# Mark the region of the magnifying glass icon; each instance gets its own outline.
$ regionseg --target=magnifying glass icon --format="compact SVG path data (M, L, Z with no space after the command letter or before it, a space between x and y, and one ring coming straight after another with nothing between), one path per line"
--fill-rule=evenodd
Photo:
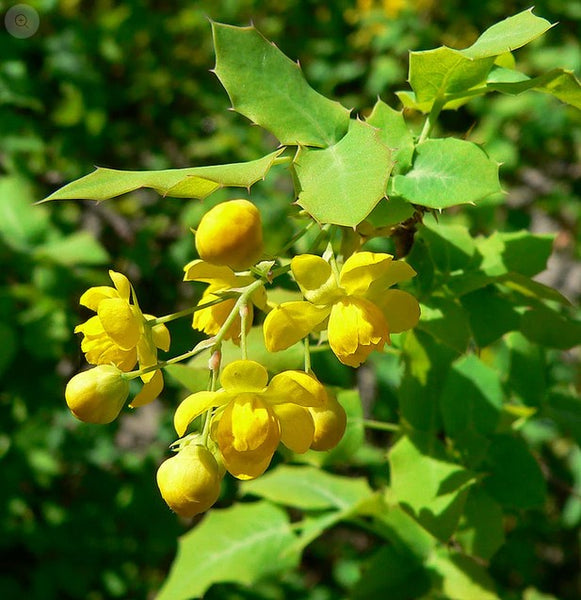
M40 18L38 13L34 8L27 4L16 4L7 11L4 17L4 25L9 34L16 38L23 39L30 38L38 31L40 23Z
M19 13L21 14L16 15L15 20L15 24L19 27L24 27L29 28L28 25L28 19L25 14Z

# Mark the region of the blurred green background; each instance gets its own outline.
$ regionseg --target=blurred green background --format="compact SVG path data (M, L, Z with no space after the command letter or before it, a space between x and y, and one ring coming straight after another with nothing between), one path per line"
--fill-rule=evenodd
M79 423L70 415L62 397L66 380L84 364L73 328L88 316L77 304L80 294L90 285L107 284L107 268L125 272L136 286L143 309L159 316L186 307L198 298L202 288L181 282L183 264L196 257L190 232L208 206L241 193L219 192L205 202L163 199L145 190L99 205L87 202L31 205L64 184L91 171L94 165L123 169L158 169L223 163L257 158L275 148L278 142L228 109L228 97L209 70L214 64L209 18L237 25L253 24L300 65L315 89L366 115L378 96L398 109L393 91L405 88L408 51L442 46L465 47L494 22L528 8L529 2L439 0L342 0L326 4L314 0L126 1L46 0L26 3L40 14L39 30L31 37L21 40L0 28L0 461L0 597L42 599L152 598L166 575L176 550L176 537L188 527L169 512L158 493L153 475L173 438L170 409L185 393L171 379L162 400L103 428ZM501 177L507 194L443 217L469 226L474 234L523 229L556 233L555 255L544 281L559 288L575 303L580 293L581 113L547 96L532 93L519 97L484 97L441 117L439 135L469 135L502 164ZM580 597L581 450L550 420L538 432L539 451L550 468L550 506L519 523L490 567L508 598L518 598L530 586L573 600ZM233 585L214 586L208 598L342 598L356 552L351 538L341 533L319 541L306 557L304 573L249 593ZM531 75L559 65L581 73L581 3L564 0L538 0L534 13L560 25L516 55L521 68ZM282 172L252 189L252 199L263 210L268 248L281 247L292 231L285 214L293 192ZM580 386L573 351L550 355L551 376ZM197 339L187 322L172 324L172 355L189 349ZM351 381L348 369L336 374L337 381ZM0 2L1 16L15 3ZM334 562L331 545L345 560ZM581 422L571 425L580 437Z

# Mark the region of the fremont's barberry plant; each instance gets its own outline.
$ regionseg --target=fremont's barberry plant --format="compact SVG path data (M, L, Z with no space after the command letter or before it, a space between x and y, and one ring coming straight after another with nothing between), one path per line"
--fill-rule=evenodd
M385 560L398 566L388 571L414 580L401 596L496 599L483 566L503 543L503 511L535 507L544 501L544 478L518 429L539 408L522 395L523 381L510 388L510 374L502 380L494 368L514 354L516 371L523 356L537 356L534 343L564 349L579 342L579 326L564 315L565 297L530 277L545 269L552 242L524 231L475 236L464 226L439 224L434 217L444 209L500 195L499 166L467 133L460 139L436 136L438 115L491 92L515 95L533 89L581 109L581 85L572 73L560 68L532 78L518 71L512 52L543 34L551 25L528 10L491 27L469 47L459 51L446 47L410 54L409 90L397 93L405 113L379 100L364 119L310 88L299 68L253 28L212 23L217 58L215 72L229 94L234 109L275 136L281 144L274 152L250 162L140 173L100 169L62 188L47 199L107 199L146 186L172 198L203 199L222 188L250 188L278 166L287 168L295 190L286 207L293 232L274 253L258 207L249 198L220 202L205 213L195 232L195 254L184 268L184 281L208 284L200 299L186 309L157 318L143 312L127 277L110 270L113 286L91 287L79 301L96 314L76 328L90 368L71 378L64 396L76 418L92 423L109 423L119 415L130 395L130 380L144 383L129 405L136 408L154 400L163 390L163 369L206 354L205 390L195 386L174 412L175 455L161 463L156 478L164 501L178 514L188 518L208 510L220 497L222 479L230 472L241 489L266 499L219 512L253 518L259 528L273 524L276 563L298 564L302 549L328 527L343 519L390 543L368 571L382 573ZM364 364L382 364L393 398L378 398L383 409L401 420L396 424L365 418L357 393L332 388L313 353L319 353L344 372ZM396 434L386 455L367 457L383 475L383 484L328 474L304 463L321 466L345 441L347 462L363 444L363 425ZM192 328L208 336L186 353L160 361L157 351L170 351L170 333L165 324L182 317L192 319ZM190 598L230 576L202 574L204 583L170 584L163 599ZM306 518L294 524L272 502L303 510ZM303 462L303 466L279 466L266 473L278 449L283 461ZM232 531L223 540L228 556L224 570L240 568L228 545ZM243 574L245 583L256 580L266 571L261 563ZM382 587L360 586L357 598L370 597ZM409 115L426 115L417 133ZM193 580L191 560L181 575ZM290 489L299 477L305 494ZM205 543L219 544L207 529ZM417 583L417 596L407 593ZM444 582L431 590L432 580Z

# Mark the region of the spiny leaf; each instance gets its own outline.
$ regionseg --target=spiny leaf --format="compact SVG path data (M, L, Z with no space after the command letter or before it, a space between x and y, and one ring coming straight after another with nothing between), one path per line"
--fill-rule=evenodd
M466 56L475 59L500 55L519 48L529 43L542 35L553 26L550 22L533 14L531 8L495 24L481 34L475 43L461 52Z
M481 95L487 91L487 78L498 56L505 56L507 52L523 46L540 36L552 26L549 22L532 14L532 10L529 9L494 25L484 32L472 46L462 50L457 50L445 47L419 52L410 52L409 81L413 92L398 92L397 94L404 106L428 113L437 101L441 103L441 107L447 109L456 109L476 95Z
M487 80L487 89L513 95L532 90L552 95L565 103L575 107L581 110L581 83L573 72L560 68L554 69L538 77L530 78L519 72L501 68L494 68Z
M346 133L349 126L349 111L337 102L329 100L311 88L305 79L299 66L288 58L273 44L266 39L253 27L236 27L214 22L212 26L216 56L215 72L228 94L235 110L257 124L272 132L283 145L297 145L326 147L338 141Z
M355 227L367 216L385 194L388 177L393 166L390 150L381 140L377 129L363 122L353 120L346 136L336 144L323 150L301 149L295 163L296 172L301 188L297 202L319 222Z
M392 150L392 157L394 161L397 172L407 170L411 165L414 148L414 139L406 124L402 111L396 111L385 103L378 99L374 107L372 112L366 120L366 122L380 130L380 139L384 142L386 146Z
M410 202L431 208L441 209L460 204L472 203L493 193L501 191L498 175L499 165L488 157L476 144L453 138L428 140L418 146L413 168L404 175L396 175L393 180L393 191Z
M287 514L279 508L266 502L239 504L225 510L214 510L197 526L180 539L178 553L168 578L158 596L157 600L188 600L199 597L214 583L231 581L245 585L250 585L264 577L282 572L297 565L299 554L289 551L296 539L291 529Z
M196 198L203 199L222 187L238 187L249 188L255 183L265 177L277 156L284 150L280 149L259 159L243 163L235 163L222 165L152 171L124 171L105 168L98 168L92 173L68 184L47 197L42 202L65 199L85 199L103 201L140 188L152 188L162 195L177 198Z

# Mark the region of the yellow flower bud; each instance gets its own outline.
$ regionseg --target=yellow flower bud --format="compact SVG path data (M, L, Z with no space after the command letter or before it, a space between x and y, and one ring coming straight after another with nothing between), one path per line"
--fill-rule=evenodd
M65 395L66 402L74 416L85 422L97 424L104 424L112 422L119 414L129 394L129 382L122 378L122 372L115 365L100 365L78 374L73 377L66 386Z
M204 215L196 232L195 244L200 257L211 264L230 267L236 271L247 269L258 261L263 251L261 216L257 208L249 201L242 199L238 199L218 204Z
M327 402L324 406L316 407L309 407L315 426L315 433L310 447L315 450L322 451L330 450L336 446L342 438L346 428L346 412L333 395L327 394Z
M170 508L179 515L185 517L192 517L207 510L216 502L220 493L220 487L222 475L219 465L212 454L205 446L191 444L181 449L178 454L168 459L161 464L157 472L157 482L162 496Z

